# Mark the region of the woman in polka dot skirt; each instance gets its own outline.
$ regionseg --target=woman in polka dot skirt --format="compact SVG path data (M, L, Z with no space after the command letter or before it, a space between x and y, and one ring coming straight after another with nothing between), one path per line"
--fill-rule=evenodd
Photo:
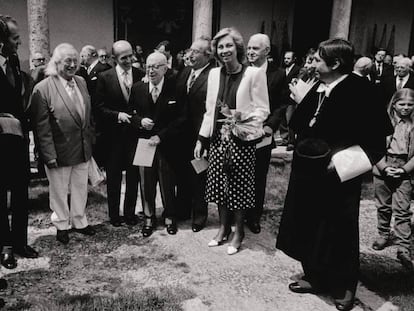
M215 237L207 245L211 247L221 245L227 238L231 231L230 214L233 211L236 228L227 250L228 255L237 253L241 245L244 235L244 211L254 207L254 196L255 192L254 179L255 145L264 134L263 129L263 122L269 114L269 103L265 70L243 65L245 57L245 50L243 39L238 31L233 28L224 28L218 32L212 41L212 49L215 57L221 63L221 67L212 69L209 74L206 101L206 109L194 152L195 159L201 158L209 147L209 167L207 173L206 201L217 204L219 212L220 227Z

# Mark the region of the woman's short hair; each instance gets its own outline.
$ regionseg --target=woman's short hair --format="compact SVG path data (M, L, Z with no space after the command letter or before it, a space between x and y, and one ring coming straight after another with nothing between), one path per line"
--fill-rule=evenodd
M244 63L245 59L245 47L243 39L239 31L232 27L227 27L229 28L224 28L219 31L214 37L211 42L211 45L214 57L221 63L221 61L217 53L217 46L219 41L223 38L227 36L230 36L233 40L235 44L237 53L237 59L240 63Z
M410 101L414 103L414 90L409 88L401 88L394 93L391 99L387 110L391 120L394 125L395 119L394 121L395 111L393 108L396 103L402 100L406 101ZM414 115L412 112L411 117L412 121L414 119Z
M62 61L68 52L74 52L76 55L78 61L77 62L77 69L79 69L79 54L77 51L71 44L67 43L60 43L54 50L52 56L46 67L45 72L46 75L51 76L57 76L58 72L57 67L58 63Z
M353 68L354 53L354 49L351 43L345 39L337 38L327 40L320 43L318 49L319 55L325 62L329 66L333 66L337 60L339 63L338 72L344 74L352 72Z

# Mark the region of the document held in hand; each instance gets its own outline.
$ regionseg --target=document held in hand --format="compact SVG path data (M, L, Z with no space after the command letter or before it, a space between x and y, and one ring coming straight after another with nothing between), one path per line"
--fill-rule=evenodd
M335 153L332 157L332 161L334 165L341 182L347 181L368 171L372 169L372 165L367 155L359 145L355 145Z
M207 160L203 157L199 159L193 159L191 162L192 165L196 173L199 174L204 171L208 169L209 164L208 160Z
M148 167L152 167L156 149L156 146L153 146L149 145L149 139L139 139L138 142L133 162L133 165L138 166Z
M307 83L300 79L297 79L297 83L294 85L296 96L293 95L293 91L290 95L291 98L298 104L300 104L303 99L310 90L315 84L315 82L309 83Z

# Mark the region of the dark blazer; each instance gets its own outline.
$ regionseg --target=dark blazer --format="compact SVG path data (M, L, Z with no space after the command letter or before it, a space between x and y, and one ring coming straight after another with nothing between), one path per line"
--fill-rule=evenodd
M37 84L33 91L31 102L31 109L33 120L34 130L39 146L39 150L44 163L56 159L59 166L71 166L88 161L91 157L93 132L90 121L91 106L90 99L86 84L83 78L76 76L74 78L82 96L85 109L85 114L83 120L77 112L65 88L60 81L58 76L50 76Z
M95 65L87 76L88 77L86 81L87 81L88 89L92 99L93 103L95 99L96 85L97 87L98 74L112 68L112 66L108 64L103 64L98 61L99 62Z
M287 83L290 83L292 79L297 77L300 71L301 67L299 65L295 64L294 64L293 68L289 71L288 75L286 77L286 73L285 68L283 68L286 78Z
M381 76L378 76L376 69L376 63L374 62L371 70L370 75L373 81L377 84L379 84L383 82L383 80L394 76L394 69L392 65L390 65L383 63L382 67L382 71Z
M391 98L396 91L396 85L397 77L395 76L390 76L392 77L388 77L383 80L382 86L384 93L385 105L387 106ZM414 74L409 74L409 77L407 81L403 86L403 88L409 88L414 90Z
M286 76L284 70L270 64L269 63L266 71L267 77L268 88L270 108L270 114L264 124L272 128L275 133L279 127L284 109L287 103L288 93L288 85Z
M124 132L126 128L126 124L118 124L118 112L127 112L129 111L127 99L124 96L121 89L120 82L117 76L116 69L112 68L99 74L97 84L95 101L97 114L102 125L103 134L110 139L118 139L120 133ZM133 67L132 69L133 83L140 81L143 75L139 70Z
M149 83L139 82L134 84L131 90L131 94L129 102L129 112L133 115L131 122L132 138L136 137L136 142L140 138L150 138L151 136L158 135L161 141L159 149L167 159L174 159L180 152L176 147L177 141L182 130L182 127L185 120L185 114L182 106L175 99L175 80L165 79L163 87L156 103L153 102L149 89ZM154 128L150 131L142 129L141 122L142 118L151 118L154 122Z
M209 64L200 74L187 94L187 82L191 73L191 67L185 67L180 73L177 78L176 87L177 96L176 94L177 101L181 106L185 107L186 117L185 129L184 130L183 135L185 135L185 144L190 148L190 156L192 160L192 154L198 135L205 111L206 111L205 106L207 87L207 81L210 70L215 67L213 64Z

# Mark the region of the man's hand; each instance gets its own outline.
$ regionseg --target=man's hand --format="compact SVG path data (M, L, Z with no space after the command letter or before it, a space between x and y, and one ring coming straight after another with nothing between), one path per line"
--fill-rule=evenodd
M196 143L196 145L194 151L194 157L195 159L199 159L204 156L206 155L206 150L203 150L202 143L198 140Z
M152 130L152 129L154 125L154 123L152 119L148 118L143 118L141 121L141 123L142 127L146 130Z
M58 168L57 160L55 159L53 159L49 161L46 164L46 165L49 169Z
M263 127L264 133L265 131L265 136L271 136L273 135L273 131L272 128L266 125L266 126Z
M155 136L151 136L148 143L151 146L155 146L159 145L161 141L158 135L153 135Z
M119 112L118 115L118 123L130 123L130 119L132 116L124 112Z

